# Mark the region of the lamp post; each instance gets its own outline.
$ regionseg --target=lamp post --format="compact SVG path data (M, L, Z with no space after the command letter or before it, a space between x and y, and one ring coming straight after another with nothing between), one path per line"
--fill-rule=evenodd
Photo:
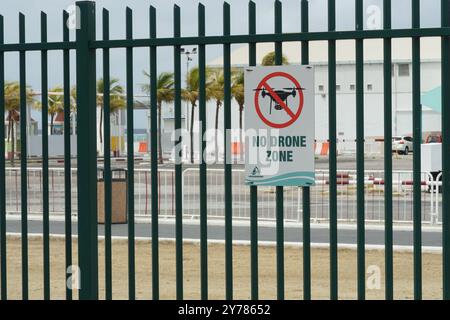
M189 72L189 63L193 60L191 56L192 55L196 55L197 53L197 48L195 47L190 50L190 52L188 48L183 48L182 46L181 50L181 54L184 54L186 57L186 76ZM186 126L186 130L189 131L189 101L186 101L186 117L185 115L186 122L185 120ZM191 150L189 150L189 152L194 152Z

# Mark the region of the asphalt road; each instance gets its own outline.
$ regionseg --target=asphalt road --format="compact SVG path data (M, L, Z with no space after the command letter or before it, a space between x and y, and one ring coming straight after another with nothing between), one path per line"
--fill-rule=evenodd
M423 246L434 247L441 247L441 232L427 229L422 232L422 242ZM312 225L311 238L312 243L324 244L329 242L329 229L325 226L318 226ZM412 246L413 242L413 234L411 230L394 230L393 240L395 245L406 246ZM384 230L368 229L366 232L366 245L384 245ZM338 231L338 242L341 244L356 244L356 230L353 228L343 228ZM302 228L295 226L287 226L285 229L285 242L300 243L302 238ZM260 241L276 242L275 226L260 226L258 229L258 236ZM199 225L194 223L185 223L183 226L183 235L184 239L199 239L200 234ZM233 239L246 241L250 240L250 229L248 225L235 225L233 228ZM223 225L211 225L208 226L208 239L215 240L224 240L225 234ZM175 238L175 225L171 223L161 223L159 226L159 238ZM151 237L151 224L147 223L135 223L135 230L136 237ZM64 221L52 221L50 224L50 233L56 235L60 235L64 234ZM28 221L29 234L42 234L42 221ZM7 225L7 232L12 233L20 233L21 229L21 224L19 220L8 220ZM112 230L113 236L127 236L127 231L128 225L124 224L122 225L113 225ZM74 236L77 234L77 224L73 223L72 227ZM104 228L101 224L98 229L100 235L104 235Z

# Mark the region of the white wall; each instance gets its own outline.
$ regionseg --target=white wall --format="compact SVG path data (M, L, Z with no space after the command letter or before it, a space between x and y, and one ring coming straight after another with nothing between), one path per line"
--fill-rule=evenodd
M48 138L49 157L64 156L64 135L49 135ZM29 151L28 149L29 156L35 156L42 157L42 136L36 136L28 136L29 144ZM71 156L73 157L77 155L77 140L76 135L71 135Z
M379 62L365 63L364 70L364 88L365 92L364 99L364 128L366 137L384 136L384 91L383 64ZM337 64L337 84L341 86L337 93L337 131L339 139L354 140L356 136L356 92L349 87L355 84L355 63ZM409 76L399 76L397 62L394 66L392 81L393 92L392 97L392 119L393 135L410 134L412 130L412 72L410 62L404 61L409 64ZM328 140L328 65L315 65L316 140ZM421 66L421 91L424 93L440 85L441 78L440 73L440 62L422 61ZM422 121L423 131L441 130L441 115L424 107ZM213 128L215 120L215 101L209 101L206 106L207 122L207 128ZM239 128L239 113L237 104L233 99L231 107L232 128ZM219 112L219 129L223 129L223 105ZM324 85L323 95L318 90L319 85ZM196 110L195 120L198 120L198 106ZM372 85L372 90L368 90L368 84ZM197 146L198 137L195 137L195 145ZM181 108L186 109L186 105L184 102Z

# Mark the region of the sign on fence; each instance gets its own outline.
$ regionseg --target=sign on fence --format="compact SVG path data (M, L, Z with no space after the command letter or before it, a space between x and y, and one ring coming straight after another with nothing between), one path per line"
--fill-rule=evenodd
M249 67L245 73L245 96L246 106L245 111L246 145L246 183L250 185L289 186L309 186L314 184L314 141L315 133L314 126L315 122L314 111L314 75L313 68L309 66L273 66L269 67Z

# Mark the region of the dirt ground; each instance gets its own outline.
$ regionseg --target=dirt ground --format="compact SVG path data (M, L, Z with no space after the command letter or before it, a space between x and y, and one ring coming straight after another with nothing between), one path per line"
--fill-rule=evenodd
M396 299L413 299L413 258L411 253L394 252L394 293ZM261 299L276 299L276 254L275 247L259 247L259 286ZM234 299L250 299L250 246L237 245L233 247L234 269ZM136 244L136 298L141 299L151 299L151 242L139 240ZM302 299L302 249L295 247L285 247L285 286L287 299ZM225 292L224 253L224 246L220 244L209 244L208 249L209 275L209 298L214 299L224 299ZM162 299L175 299L175 242L160 242L160 295ZM128 295L127 241L122 240L113 240L113 299L126 299ZM184 248L184 291L186 299L200 299L200 282L199 263L200 251L198 245L185 243ZM325 249L312 249L312 299L329 299L329 251ZM440 254L423 253L423 295L425 299L440 299L442 290L442 262ZM344 299L356 299L356 251L342 248L339 252L339 298ZM43 294L42 239L33 237L29 242L29 293L31 299L42 299ZM9 236L7 245L8 253L8 299L21 299L21 249L20 238ZM64 241L59 238L51 238L51 299L65 299L64 263ZM381 270L381 278L380 289L367 289L367 299L384 299L384 251L371 250L366 252L366 266ZM104 241L99 241L99 276L100 298L104 298ZM74 265L77 257L76 243L74 239ZM367 274L367 280L371 275Z

